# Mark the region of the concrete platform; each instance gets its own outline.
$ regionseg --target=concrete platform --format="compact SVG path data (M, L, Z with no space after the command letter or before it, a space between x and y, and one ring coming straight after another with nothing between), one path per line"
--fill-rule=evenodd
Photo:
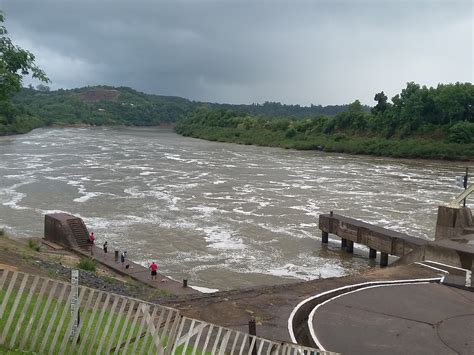
M367 289L341 296L320 307L315 314L313 321L313 328L318 340L324 347L344 354L474 354L474 293L434 283L428 284L402 285Z
M129 264L129 269L125 268L120 262L115 261L114 251L109 249L108 254L104 253L103 249L94 245L92 251L92 252L81 249L74 249L75 252L84 256L93 258L102 264L116 272L123 275L129 276L134 279L153 287L161 290L168 295L182 295L199 294L202 293L190 287L183 287L182 283L171 279L162 274L158 273L156 280L151 280L150 270L128 259L126 260L125 264ZM158 260L158 272L160 266Z

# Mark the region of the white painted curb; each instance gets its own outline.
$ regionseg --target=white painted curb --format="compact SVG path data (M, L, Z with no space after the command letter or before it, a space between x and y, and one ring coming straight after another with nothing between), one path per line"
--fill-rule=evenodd
M304 304L322 296L330 294L339 291L355 287L362 286L368 286L378 284L393 284L423 282L427 282L440 281L442 278L429 278L425 279L418 279L396 280L389 280L373 281L356 284L348 285L338 288L329 290L310 297L300 302L292 311L288 320L288 329L291 340L293 343L297 344L293 328L293 321L294 317L297 312Z
M316 344L319 349L324 351L326 350L323 345L319 341L316 335L313 326L313 322L314 316L317 310L324 305L336 299L350 294L369 289L383 287L403 286L407 285L427 284L431 282L421 281L419 282L409 282L392 284L388 284L374 285L361 288L341 294L333 297L319 304L313 309L309 315L308 320L308 327L310 331L311 336L313 340Z

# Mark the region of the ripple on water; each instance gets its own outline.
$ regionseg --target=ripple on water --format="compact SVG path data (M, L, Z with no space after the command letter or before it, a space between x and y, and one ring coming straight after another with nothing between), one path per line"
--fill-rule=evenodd
M168 131L115 128L87 128L83 129L40 129L12 140L1 140L0 152L0 223L8 230L20 235L31 234L42 235L44 213L64 212L83 217L89 227L114 247L129 249L133 260L146 262L150 257L159 260L161 270L178 279L189 276L195 284L213 289L252 285L268 278L272 280L307 279L344 275L367 267L367 259L356 256L349 258L340 252L340 247L326 249L320 246L317 224L318 215L330 210L408 234L428 238L433 236L437 205L448 202L461 191L454 184L454 176L464 173L464 168L441 162L427 162L293 151L271 148L231 145L180 137Z

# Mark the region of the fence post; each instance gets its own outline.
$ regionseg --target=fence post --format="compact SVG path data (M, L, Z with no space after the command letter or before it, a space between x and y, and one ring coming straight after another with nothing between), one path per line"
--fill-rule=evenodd
M249 334L255 336L256 336L256 323L255 319L252 318L248 323L249 330ZM248 350L250 351L252 355L257 355L257 348L256 339L253 343L253 347L252 344L252 338L250 338L249 341L249 346L252 346L252 348Z
M164 353L164 355L171 355L173 352L179 326L182 320L183 316L179 313L177 313L173 322L168 339Z

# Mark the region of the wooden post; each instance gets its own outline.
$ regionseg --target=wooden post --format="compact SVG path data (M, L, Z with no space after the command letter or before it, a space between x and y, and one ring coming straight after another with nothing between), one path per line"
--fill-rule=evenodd
M256 336L256 323L255 319L251 319L248 323L249 329L249 334L255 336ZM252 338L250 338L249 341L249 346L253 347L250 349L252 355L257 355L257 350L256 341L252 341Z
M323 231L322 232L322 242L323 244L327 244L328 242L328 233Z
M341 238L341 248L346 248L347 244L347 240L343 238Z
M375 259L377 254L377 250L372 248L369 248L369 258L371 259Z
M380 257L380 265L381 267L385 267L388 266L388 254L383 252L381 252Z
M347 240L346 243L346 251L349 253L353 253L353 248L354 242L351 240Z

